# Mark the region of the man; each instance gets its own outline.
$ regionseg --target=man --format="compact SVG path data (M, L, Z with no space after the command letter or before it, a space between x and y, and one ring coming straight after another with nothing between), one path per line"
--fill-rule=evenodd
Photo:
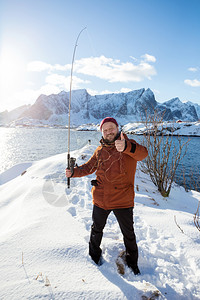
M92 181L93 189L92 187L93 205L93 216L92 214L93 223L91 227L91 232L89 244L89 254L96 264L100 264L102 251L100 247L104 228L109 214L112 210L116 217L123 235L126 252L126 260L127 264L133 271L135 275L140 274L140 271L138 267L138 250L133 225L134 190L134 183L137 161L143 160L148 154L147 150L144 146L140 145L133 140L128 138L125 134L119 132L118 123L114 118L106 117L108 118L103 119L100 125L100 129L102 132L101 146L97 147L97 148L89 161L82 165L74 168L73 175L70 170L66 169L66 177L81 177L91 174L96 171L96 180Z

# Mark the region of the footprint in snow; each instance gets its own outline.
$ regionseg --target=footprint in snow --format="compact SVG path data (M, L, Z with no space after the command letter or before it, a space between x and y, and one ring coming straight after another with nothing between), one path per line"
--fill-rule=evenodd
M79 197L76 195L72 196L72 197L70 201L72 204L76 205L78 202L79 201Z
M76 208L73 206L70 207L70 209L69 207L67 211L74 217L76 216Z

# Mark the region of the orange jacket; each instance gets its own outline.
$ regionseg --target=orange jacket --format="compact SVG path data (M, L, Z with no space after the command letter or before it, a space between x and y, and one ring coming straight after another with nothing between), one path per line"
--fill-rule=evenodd
M134 181L137 163L137 161L143 160L148 154L146 147L139 144L134 140L130 139L124 134L126 142L126 149L122 152L118 152L114 144L108 145L101 140L101 146L98 146L91 158L85 164L74 168L73 177L82 177L91 174L96 171L97 186L93 186L92 189L93 203L98 206L104 209L112 209L134 207Z

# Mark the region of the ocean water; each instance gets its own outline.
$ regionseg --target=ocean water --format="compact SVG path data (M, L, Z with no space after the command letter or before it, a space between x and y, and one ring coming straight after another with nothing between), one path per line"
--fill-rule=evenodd
M8 128L0 127L0 173L11 167L16 164L24 162L35 161L68 151L68 129L41 128ZM97 144L101 137L100 132L79 132L71 129L70 140L70 150L72 151L81 148L88 143L89 138L93 144Z
M64 129L44 128L8 128L0 127L0 173L19 163L25 162L36 161L47 157L66 152L67 154L68 146L68 130ZM182 184L185 182L190 189L192 180L196 181L199 180L200 164L200 137L191 137L189 142L186 156L184 157L179 166L176 173L176 181ZM99 141L101 137L101 133L96 131L81 131L71 130L70 137L70 150L72 151L81 148L91 140L91 144L99 145ZM141 136L129 135L129 137L134 139L138 142L141 142ZM182 138L184 141L188 140L187 136ZM185 178L182 176L184 170ZM176 137L172 138L176 140Z

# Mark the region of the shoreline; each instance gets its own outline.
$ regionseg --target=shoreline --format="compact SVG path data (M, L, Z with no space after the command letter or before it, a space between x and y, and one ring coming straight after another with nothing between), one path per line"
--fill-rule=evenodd
M32 125L28 125L10 126L6 126L0 125L0 128L2 128L23 129L61 129L68 130L68 127L66 126L52 125L37 125L39 126ZM169 136L192 137L200 137L200 122L199 125L199 131L196 135L194 132L190 134L191 133L178 133L179 129L176 130L172 133L169 131L163 134L165 136ZM97 128L79 128L80 126L76 127L71 127L71 129L70 130L82 132L90 132L99 131L99 129ZM139 130L138 131L128 130L124 129L123 132L129 135L135 135L140 136L144 135L145 131ZM125 125L121 127L123 128L127 125ZM162 135L160 134L156 135L158 136ZM153 135L153 134L154 133L150 134Z

